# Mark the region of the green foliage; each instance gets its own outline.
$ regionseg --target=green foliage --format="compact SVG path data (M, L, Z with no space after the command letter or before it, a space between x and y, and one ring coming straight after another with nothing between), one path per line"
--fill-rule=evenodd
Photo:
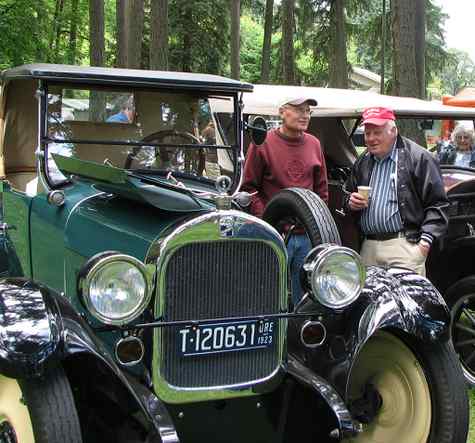
M229 74L230 13L228 0L202 0L195 2L189 2L189 0L176 0L169 3L170 60L170 70L183 70L185 63L189 63L190 71L218 74Z
M73 0L64 0L61 15L58 10L59 0L0 0L0 68L35 62L50 62L67 63L72 59L77 64L89 64L89 0L78 0L78 15L73 14ZM190 71L230 75L230 0L169 0L169 69L180 71L186 69ZM324 87L328 84L330 45L330 8L332 0L296 0L294 45L297 83ZM426 76L430 95L437 97L443 94L455 94L460 88L475 83L475 66L466 53L446 49L443 26L446 16L433 0L426 0ZM348 62L379 73L381 65L382 0L346 0L346 26L348 37ZM264 21L266 0L241 0L241 80L258 83L260 79ZM282 82L281 31L282 2L274 0L274 11L270 81L277 84ZM117 46L116 39L116 0L104 0L105 12L105 65L113 67L116 63ZM142 46L142 67L149 67L150 24L150 0L145 0L145 17ZM391 27L390 1L386 0L386 44L385 61L387 78L391 70ZM71 44L71 25L76 21L76 44Z
M250 15L245 15L241 17L240 25L241 27L241 53L240 57L241 65L241 80L254 83L260 82L260 72L262 57L262 48L264 32L262 24L257 23Z
M442 94L453 95L457 94L462 88L475 85L475 65L468 54L463 51L453 49L449 49L448 54L447 61L439 75L441 83L439 92Z
M39 55L45 57L47 50L46 36L43 31L37 29L38 15L36 10L31 1L25 0L0 0L0 32L1 36L0 43L0 67L4 68L34 61Z

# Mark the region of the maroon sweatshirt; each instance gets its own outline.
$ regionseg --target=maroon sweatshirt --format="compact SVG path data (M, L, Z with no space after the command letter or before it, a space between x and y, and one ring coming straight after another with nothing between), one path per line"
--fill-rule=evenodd
M312 135L305 133L300 138L288 138L277 129L269 131L264 144L257 146L251 143L247 152L242 190L252 193L257 191L257 194L252 197L250 209L252 214L261 217L268 201L280 190L291 187L299 187L312 190L320 196L324 201L328 203L328 187L326 166L324 156L318 139Z

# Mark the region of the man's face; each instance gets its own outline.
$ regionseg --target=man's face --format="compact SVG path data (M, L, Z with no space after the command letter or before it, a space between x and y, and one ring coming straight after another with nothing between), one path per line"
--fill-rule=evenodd
M364 129L365 142L369 152L370 153L378 157L383 157L388 154L391 150L393 146L396 136L396 127L390 127L386 124L382 126L379 126L371 124L365 124Z
M287 130L295 132L302 132L307 130L310 120L311 114L310 107L306 102L298 106L289 105L285 105L281 108L280 112L283 122L282 124Z

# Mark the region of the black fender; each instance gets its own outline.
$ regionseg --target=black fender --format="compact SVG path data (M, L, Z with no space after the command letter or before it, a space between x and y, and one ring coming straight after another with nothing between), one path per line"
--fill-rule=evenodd
M313 349L307 349L301 344L298 336L301 326L305 320L293 320L289 326L289 344L290 352L315 372L327 380L345 401L348 401L348 393L351 371L361 351L368 340L380 330L388 330L401 335L407 334L428 345L438 341L447 341L450 337L450 313L442 297L435 287L425 278L405 269L395 268L387 270L376 267L368 267L365 286L358 300L340 313L321 312L319 317L328 329L328 339L326 345ZM299 307L299 312L315 312L315 304L307 298L306 303Z
M66 358L75 354L84 353L92 356L109 369L137 403L145 418L151 423L157 434L156 439L150 441L157 442L162 441L179 442L176 430L165 406L148 388L124 373L117 364L107 348L95 334L88 324L76 310L65 296L40 284L22 278L9 278L0 281L0 373L9 377L20 379L40 376Z

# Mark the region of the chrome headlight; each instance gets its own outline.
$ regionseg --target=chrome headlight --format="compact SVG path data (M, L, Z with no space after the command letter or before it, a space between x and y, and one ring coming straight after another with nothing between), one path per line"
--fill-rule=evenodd
M100 321L107 324L121 325L134 319L141 314L149 302L151 295L151 288L150 279L143 263L133 257L120 254L111 253L91 258L83 270L80 284L83 300L90 313Z
M314 248L308 255L304 264L303 268L306 274L307 283L312 294L318 302L327 307L334 309L341 309L351 304L357 299L364 284L366 276L365 267L362 262L359 254L349 248L326 244Z

